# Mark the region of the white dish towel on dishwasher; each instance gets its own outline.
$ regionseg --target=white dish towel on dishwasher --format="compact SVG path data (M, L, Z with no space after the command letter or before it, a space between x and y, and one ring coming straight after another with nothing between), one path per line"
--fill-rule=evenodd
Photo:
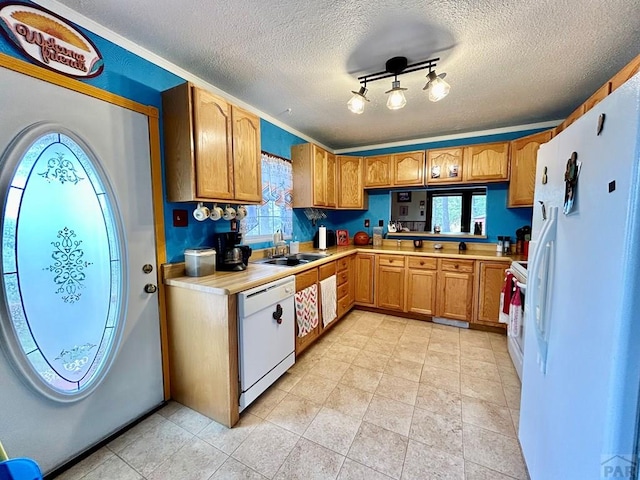
M323 326L325 327L337 318L337 288L336 275L333 275L324 280L320 281L320 290L322 310Z

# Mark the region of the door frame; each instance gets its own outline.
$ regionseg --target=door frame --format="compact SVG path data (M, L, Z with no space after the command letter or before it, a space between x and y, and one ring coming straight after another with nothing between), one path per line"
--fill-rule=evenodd
M106 91L36 65L31 64L6 54L0 53L0 66L44 81L112 104L144 115L148 118L150 150L152 197L156 246L156 282L158 286L158 307L160 327L164 394L164 400L170 399L170 383L168 349L168 339L165 300L165 290L161 274L161 266L166 263L166 244L164 218L164 194L162 182L162 174L159 121L159 111L156 107L144 105L121 96Z

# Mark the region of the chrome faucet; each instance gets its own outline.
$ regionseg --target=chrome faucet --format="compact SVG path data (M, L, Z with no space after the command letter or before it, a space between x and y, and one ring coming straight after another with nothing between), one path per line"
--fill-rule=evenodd
M282 257L288 254L289 252L289 247L284 241L280 241L275 245L274 246L271 250L270 258Z

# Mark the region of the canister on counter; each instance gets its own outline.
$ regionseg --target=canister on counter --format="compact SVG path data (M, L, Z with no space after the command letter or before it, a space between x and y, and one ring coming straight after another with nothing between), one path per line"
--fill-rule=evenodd
M216 250L209 247L197 247L199 248L186 249L184 253L185 257L185 273L187 276L198 277L209 275L215 273L216 259Z
M380 246L382 245L383 235L383 227L373 227L373 246Z

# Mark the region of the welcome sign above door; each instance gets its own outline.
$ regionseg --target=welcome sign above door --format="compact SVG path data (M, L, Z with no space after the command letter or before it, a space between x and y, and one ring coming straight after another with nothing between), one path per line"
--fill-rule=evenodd
M63 19L53 13L34 5L17 2L5 2L0 4L0 25L5 36L25 55L44 67L72 77L88 78L97 76L102 72L104 64L102 57L96 46L82 33Z

